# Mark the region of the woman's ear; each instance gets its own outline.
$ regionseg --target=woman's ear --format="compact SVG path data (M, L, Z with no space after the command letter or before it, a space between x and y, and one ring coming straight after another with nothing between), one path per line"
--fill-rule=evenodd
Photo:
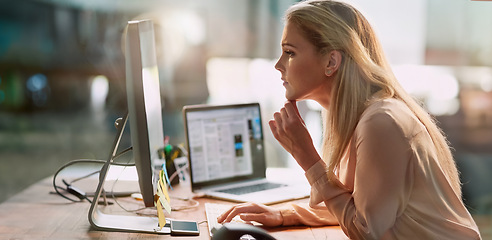
M338 69L340 65L342 58L341 54L340 52L336 50L331 50L333 51L329 52L327 56L328 60L327 64L325 68L325 75L329 77L331 77Z

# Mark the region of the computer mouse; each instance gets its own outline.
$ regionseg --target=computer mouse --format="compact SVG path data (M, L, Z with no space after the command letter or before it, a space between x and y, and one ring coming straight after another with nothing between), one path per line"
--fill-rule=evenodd
M249 224L239 223L225 223L222 227L217 230L213 233L212 240L239 240L242 236L246 235L250 235L257 240L275 240L275 238L270 235L267 231L263 229Z

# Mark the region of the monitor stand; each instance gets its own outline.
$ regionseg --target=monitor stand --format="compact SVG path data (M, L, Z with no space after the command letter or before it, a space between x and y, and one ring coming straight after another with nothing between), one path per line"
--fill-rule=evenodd
M158 217L140 216L114 215L101 212L98 208L99 199L103 191L103 186L110 166L113 160L116 155L119 144L128 119L128 114L125 114L125 118L119 118L115 121L115 125L118 131L113 144L112 151L108 159L101 169L99 181L88 215L90 225L99 230L112 231L137 232L151 233L166 234L170 234L170 228L168 223L161 230L158 225Z

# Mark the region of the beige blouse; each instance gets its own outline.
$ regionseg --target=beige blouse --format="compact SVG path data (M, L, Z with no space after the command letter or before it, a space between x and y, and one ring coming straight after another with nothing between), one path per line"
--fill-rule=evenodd
M426 129L403 102L393 99L385 99L373 103L364 111L354 133L348 154L342 161L336 177L327 171L326 165L321 159L306 172L306 176L312 187L309 206L293 204L292 208L281 210L284 219L284 225L294 225L301 224L314 226L339 224L347 236L352 239L481 239L478 228L459 196L453 190L436 158L436 150Z

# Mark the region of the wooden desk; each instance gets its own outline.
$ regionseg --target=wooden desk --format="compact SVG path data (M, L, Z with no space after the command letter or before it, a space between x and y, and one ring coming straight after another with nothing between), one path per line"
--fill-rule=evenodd
M165 235L119 232L111 232L99 231L91 228L88 218L88 212L90 205L87 201L72 203L54 194L50 194L53 189L51 183L52 177L43 180L31 186L0 205L0 239L189 239L210 239L204 208L204 202L211 202L233 204L225 201L204 198L198 199L200 205L193 209L174 211L169 217L182 220L192 220L200 222L200 235L196 237L173 237L169 235ZM300 227L284 227L267 229L272 235L278 239L348 239L339 227L324 227L320 228ZM186 184L180 184L171 192L172 196L181 197L189 197L191 188ZM131 198L120 198L119 203L129 209L135 209L144 205ZM115 204L102 211L107 210L112 213L131 214L124 211ZM179 200L172 200L173 207L189 204ZM152 210L146 208L147 213L152 214Z

